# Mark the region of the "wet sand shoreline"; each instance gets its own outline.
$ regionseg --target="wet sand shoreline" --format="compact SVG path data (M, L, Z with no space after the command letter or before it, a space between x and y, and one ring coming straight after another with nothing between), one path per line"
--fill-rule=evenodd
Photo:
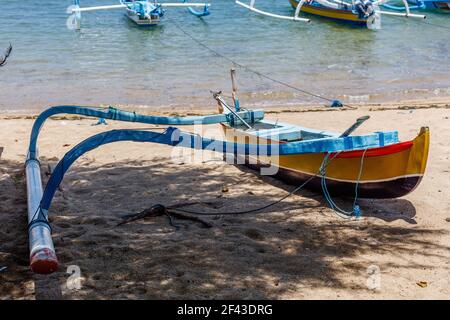
M450 98L441 97L426 100L420 99L414 99L385 103L344 103L344 108L330 108L326 103L322 104L315 104L277 105L275 100L273 104L268 106L253 104L245 104L246 108L257 109L263 109L266 114L277 113L323 112L352 110L356 108L361 110L380 111L395 109L429 109L438 108L443 109L450 108ZM216 111L214 102L209 104L203 105L196 107L177 107L164 105L162 106L151 105L147 106L139 105L112 105L112 107L123 110L134 111L141 114L160 115L175 116L180 115L204 115L217 112ZM0 110L0 119L28 119L35 118L43 111L54 105L43 108L28 108L25 110ZM103 108L107 108L111 105L102 104L98 105L85 105L86 107ZM58 115L57 118L66 117L73 119L86 117L80 116L68 115ZM65 103L64 105L73 105Z

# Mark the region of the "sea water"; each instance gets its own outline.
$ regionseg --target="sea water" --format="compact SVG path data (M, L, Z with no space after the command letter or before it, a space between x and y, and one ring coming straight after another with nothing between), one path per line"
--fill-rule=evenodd
M237 5L231 0L211 0L211 15L200 19L188 13L186 8L168 9L159 26L147 28L137 27L125 18L123 10L82 13L82 31L68 30L66 8L73 3L69 0L23 1L19 0L0 0L0 51L12 43L13 52L6 66L0 68L0 111L25 111L58 104L99 105L128 105L161 108L201 108L214 106L210 91L230 91L229 69L234 65L229 59L263 74L307 91L349 103L373 103L450 96L450 14L428 13L427 22L445 27L432 26L421 20L384 16L381 30L372 31L310 16L312 24L297 23L256 15ZM323 104L321 100L296 91L241 68L236 68L241 101L244 106L280 106L299 107L309 104ZM287 0L258 0L258 8L285 15L293 15L294 11ZM81 0L81 6L115 4L117 0ZM191 39L185 32L223 56L219 56Z

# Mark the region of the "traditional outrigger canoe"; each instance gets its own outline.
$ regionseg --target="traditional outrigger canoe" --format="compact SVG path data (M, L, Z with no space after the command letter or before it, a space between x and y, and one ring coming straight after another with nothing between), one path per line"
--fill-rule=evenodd
M376 28L375 25L379 23L380 17L375 10L376 7L371 5L371 1L365 5L361 3L359 6L355 5L351 6L343 2L334 3L333 1L315 1L289 0L291 6L295 9L299 8L299 12L300 12L340 21L360 26L367 26L370 28Z
M228 141L250 144L278 144L283 153L274 155L247 155L240 162L251 168L259 170L263 167L271 166L274 176L290 184L300 185L309 179L307 187L319 192L324 191L324 181L332 195L348 197L355 197L355 188L360 198L396 198L404 196L413 191L419 184L422 179L426 167L429 147L429 131L428 127L422 127L417 137L410 141L400 142L396 131L390 132L377 132L370 135L360 136L351 136L262 119L250 125L250 128L239 122L224 121L221 125ZM217 97L221 111L227 114L229 109L225 106L226 102L222 98ZM326 170L322 170L326 163Z
M369 117L360 118L342 134L265 120L263 110L244 110L240 106L236 91L233 71L232 70L234 107L229 106L219 92L213 95L219 106L219 113L205 116L169 117L140 115L133 112L122 111L111 107L107 109L73 106L64 106L52 107L41 113L35 121L31 133L29 150L25 166L26 172L28 203L28 224L31 269L37 273L52 273L59 267L52 240L48 215L53 198L67 171L76 160L84 154L103 145L121 141L148 142L193 149L219 152L234 163L243 164L255 169L259 169L261 175L272 175L289 183L322 191L331 207L337 210L330 196L354 197L354 205L358 197L371 198L394 198L403 196L413 191L419 184L424 174L427 162L430 135L427 127L422 127L417 137L411 141L399 142L397 131L379 131L368 134L356 135L351 134ZM163 132L155 132L147 130L113 130L97 134L83 141L66 153L54 169L44 189L42 185L39 160L37 154L37 142L40 130L47 119L52 116L61 113L82 115L104 119L170 126ZM225 140L211 139L180 130L172 125L199 125L220 124L224 131Z
M426 15L414 14L411 13L407 0L402 0L404 6L402 10L394 10L403 12L396 12L380 10L380 6L387 3L390 0L353 0L349 1L339 0L289 0L290 4L295 10L294 16L288 16L276 14L258 9L255 6L256 0L251 0L249 4L236 0L236 4L256 13L270 17L288 20L305 22L309 23L311 19L304 17L300 17L301 13L322 17L359 26L366 26L370 29L379 29L381 26L381 15L388 15L402 17L407 17L425 19Z
M288 0L294 9L300 8L300 12L341 21L361 26L370 26L379 22L379 17L373 9L367 5L366 9L362 6L353 8L343 3L338 3L334 5L332 2L327 3L314 1L306 1L301 5L302 0Z
M190 13L198 17L206 16L210 14L209 10L210 4L208 3L189 3L185 0L181 3L160 3L156 0L118 0L120 4L88 7L80 8L80 0L75 0L74 5L70 6L66 12L70 15L67 21L67 26L71 29L81 29L81 13L94 11L105 10L125 9L125 16L139 26L153 26L159 24L165 13L165 8L174 7L183 7L188 9ZM202 7L204 11L198 11L194 9L196 7Z

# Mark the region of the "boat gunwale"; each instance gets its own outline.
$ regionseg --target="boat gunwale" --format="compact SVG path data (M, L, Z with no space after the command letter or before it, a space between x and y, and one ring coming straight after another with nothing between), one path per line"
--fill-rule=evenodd
M267 144L279 144L281 149L287 149L280 153L280 155L288 155L312 153L339 153L340 155L352 152L362 152L365 150L380 149L399 144L412 144L414 140L403 142L398 141L398 131L378 131L367 134L343 137L340 137L336 135L297 141L282 141L274 139L269 136L264 136L254 135L255 131L245 131L234 127L227 122L222 122L221 125L228 130L232 130L246 137L253 139L263 139L267 141ZM331 151L321 150L312 150L315 148L311 145L316 143L319 148L321 144L332 143L334 142L343 146L343 148L333 148L336 149ZM313 133L326 132L294 125L290 125L291 127ZM306 151L295 150L304 147ZM365 143L361 143L359 140L365 140Z

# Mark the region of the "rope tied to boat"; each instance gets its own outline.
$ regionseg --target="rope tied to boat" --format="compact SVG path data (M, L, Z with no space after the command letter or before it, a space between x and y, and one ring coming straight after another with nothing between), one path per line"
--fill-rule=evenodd
M326 170L330 163L343 151L332 153L328 152L324 158L318 172L306 180L300 185L281 198L264 206L258 208L240 211L218 212L214 213L206 212L202 212L191 210L178 208L173 208L172 211L177 211L191 214L209 216L216 215L237 215L262 212L261 211L280 203L297 192L305 187L310 181L319 176L321 177L321 184L324 195L327 202L336 215L344 219L350 219L354 217L358 218L361 217L361 211L360 207L357 203L358 197L358 190L362 175L364 166L364 160L366 153L369 148L365 148L361 156L360 166L355 187L355 195L352 207L352 211L347 211L340 208L333 200L328 190L326 182Z
M290 84L286 82L276 79L273 77L261 72L251 68L244 64L240 63L226 55L225 55L209 46L188 32L177 23L177 21L173 19L169 19L175 27L197 44L202 47L209 51L215 55L250 73L254 74L261 78L268 80L296 91L306 95L320 99L329 103L333 103L336 99L326 97L322 95L314 93L296 86ZM346 103L340 103L347 108L355 110L358 108Z
M181 212L199 215L210 216L241 214L257 213L280 203L302 189L312 180L318 176L322 176L322 180L325 180L326 169L330 164L342 151L334 153L330 158L331 153L327 153L322 163L318 172L310 177L297 187L279 199L264 206L258 208L240 211L216 212L215 213L209 212L201 212L192 210L177 208L174 210ZM363 161L365 155L368 148L366 148L363 153L361 159L361 163L359 171L357 183L355 189L355 198L353 202L353 209L351 212L347 212L339 208L334 202L329 194L328 190L325 183L324 195L334 212L337 212L336 209L341 210L341 213L337 213L340 218L350 219L352 215L359 218L361 215L361 210L357 204L358 194L358 186L362 175Z
M214 226L208 222L201 219L197 217L190 216L172 211L174 208L196 204L197 202L192 203L183 203L175 205L167 206L160 204L156 204L136 214L124 215L121 221L115 226L121 226L128 223L142 219L161 216L165 216L169 219L169 224L177 230L179 230L181 226L174 222L174 218L189 220L200 223L204 228L210 228Z
M360 166L358 175L355 186L355 196L353 202L352 211L347 211L339 207L333 200L329 192L326 181L326 170L330 162L338 156L340 152L335 153L330 161L330 157L331 153L327 153L320 167L321 185L325 198L329 205L332 210L340 217L345 219L349 219L353 216L357 218L361 217L361 212L360 207L357 203L358 197L358 190L363 170L365 154L369 148L365 148L361 157Z

